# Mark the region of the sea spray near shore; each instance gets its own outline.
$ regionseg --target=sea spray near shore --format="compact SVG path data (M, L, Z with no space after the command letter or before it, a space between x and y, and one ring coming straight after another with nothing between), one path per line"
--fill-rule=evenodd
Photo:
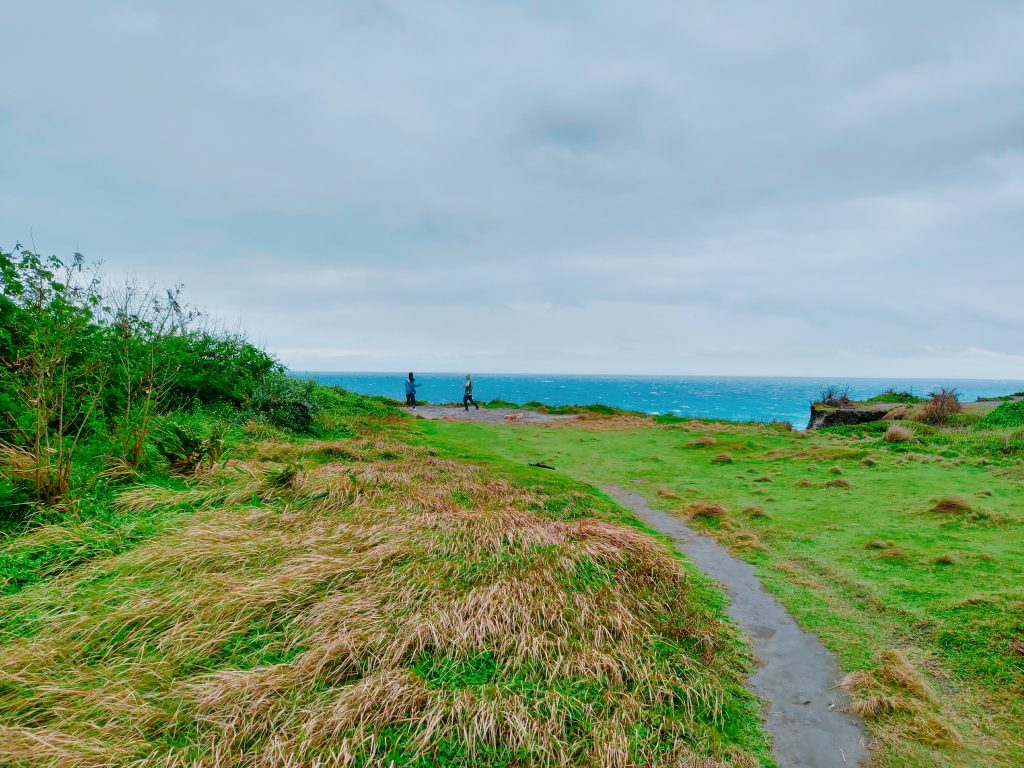
M866 398L891 388L923 395L939 387L955 387L965 402L1024 390L1024 380L866 378L735 377L595 376L540 374L496 374L474 373L475 392L482 401L499 399L517 403L535 401L550 405L598 403L642 412L746 421L789 421L799 428L807 423L809 402L818 398L821 387L832 384L849 385L851 398ZM322 384L340 386L355 392L404 399L402 385L406 373L334 372L295 372L291 374L303 378L315 378ZM420 399L434 403L459 402L464 373L417 373Z

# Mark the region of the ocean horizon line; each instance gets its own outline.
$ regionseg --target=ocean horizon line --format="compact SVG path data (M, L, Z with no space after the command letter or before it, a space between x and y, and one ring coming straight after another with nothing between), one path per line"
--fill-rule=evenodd
M978 377L938 375L934 376L920 375L913 376L891 375L874 376L866 375L851 376L824 374L805 375L793 374L687 374L611 373L539 372L492 371L455 369L441 370L413 369L417 376L463 376L470 372L473 376L589 378L602 379L704 379L711 380L734 379L765 380L805 380L838 382L853 381L874 382L888 380L899 382L919 381L994 382L1024 384L1024 377ZM289 368L285 370L292 374L340 376L368 376L407 375L408 370L337 370Z

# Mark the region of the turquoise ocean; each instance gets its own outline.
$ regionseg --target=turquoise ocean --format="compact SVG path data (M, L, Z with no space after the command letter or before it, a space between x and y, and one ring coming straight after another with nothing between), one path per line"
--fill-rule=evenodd
M828 385L848 386L852 398L866 398L891 388L923 395L939 387L955 387L964 401L1024 391L1024 380L959 379L743 377L562 375L544 374L474 374L474 394L479 401L499 399L519 403L535 401L551 405L584 404L598 403L653 414L717 418L742 421L787 421L802 429L809 419L809 402L817 399L822 387ZM337 385L354 392L384 396L404 401L403 382L408 372L308 372L292 371L292 375L302 378L314 378L324 385ZM461 384L465 374L416 372L419 399L433 403L461 402Z

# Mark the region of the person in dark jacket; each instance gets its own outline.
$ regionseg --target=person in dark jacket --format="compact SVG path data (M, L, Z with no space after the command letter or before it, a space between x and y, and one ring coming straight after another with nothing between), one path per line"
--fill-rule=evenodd
M420 385L415 380L413 372L409 372L408 378L405 382L406 405L414 409L417 407L416 397L416 390Z
M466 411L468 411L470 403L479 409L479 405L473 398L473 385L471 375L467 374L466 380L463 384L464 392L463 403Z

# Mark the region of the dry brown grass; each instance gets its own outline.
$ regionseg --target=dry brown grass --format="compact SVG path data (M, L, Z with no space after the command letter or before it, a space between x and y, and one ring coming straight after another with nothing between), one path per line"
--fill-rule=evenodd
M909 428L900 424L894 424L889 425L884 434L884 439L889 442L905 442L914 439L914 432Z
M723 518L727 513L727 509L722 504L715 502L708 502L698 501L690 504L686 507L686 511L689 517L696 519L700 519Z
M686 445L689 447L704 447L717 445L718 441L715 437L709 435L705 435L691 441Z
M902 650L888 649L875 657L877 664L874 669L857 671L846 675L840 683L854 698L849 710L876 724L876 732L882 740L893 742L908 738L933 746L961 746L964 742L963 737L949 722L943 711L942 702L936 690Z
M727 452L723 452L716 455L710 460L714 463L729 463L733 462L733 458L731 454Z
M831 479L824 483L822 487L828 488L851 489L853 486L847 479L841 477L837 478Z
M666 548L639 530L598 517L589 496L575 495L555 514L541 512L545 497L459 464L385 442L262 446L248 459L199 478L182 491L143 486L120 496L125 510L177 504L196 510L187 523L120 556L94 562L42 588L0 599L0 613L37 623L31 637L0 646L0 763L22 766L269 766L388 765L395 746L384 734L401 732L404 758L429 756L441 742L461 744L471 758L506 748L529 764L636 766L668 761L687 766L755 765L752 756L720 747L722 737L699 734L722 726L723 685L738 682L743 671L716 616L691 600L687 572ZM430 669L468 663L485 655L495 660L498 675L484 682L455 681ZM606 693L583 704L560 686L567 679L597 685ZM721 505L706 504L701 514L725 514ZM474 500L468 509L451 500L456 493ZM253 648L238 656L242 640Z
M961 515L969 515L975 512L975 509L971 503L962 497L954 496L948 496L933 500L931 511L942 514Z

